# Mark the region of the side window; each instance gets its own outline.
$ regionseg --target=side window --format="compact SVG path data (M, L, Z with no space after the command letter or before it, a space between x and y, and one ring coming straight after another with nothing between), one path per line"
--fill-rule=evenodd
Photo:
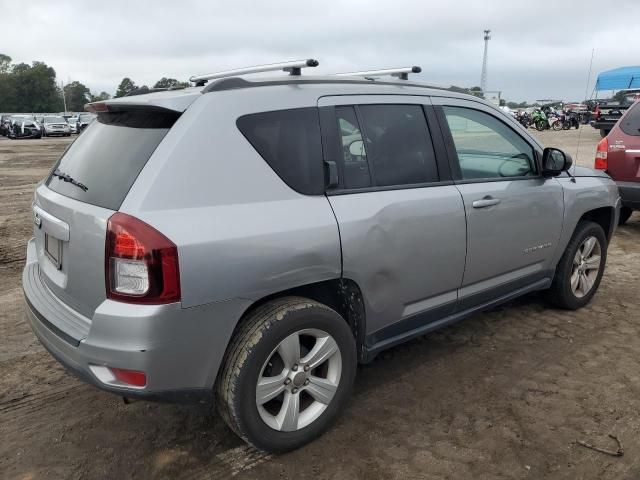
M338 133L341 144L343 162L343 187L347 189L365 188L371 186L371 180L369 167L366 154L365 146L355 112L354 106L346 106L344 107L336 107L336 117L338 125Z
M624 117L620 122L620 127L626 135L636 136L640 136L640 100L633 105Z
M453 140L457 154L463 180L521 177L532 176L537 174L533 148L521 137L502 122L490 114L469 108L455 107L443 107L446 118Z
M319 120L317 108L301 108L252 114L241 117L237 120L237 125L240 131L280 178L292 188L300 193L311 195L324 193L322 149Z
M423 109L420 105L397 105L383 104L381 105L360 105L358 108L362 123L364 148L376 186L395 186L435 182L439 180L434 151Z

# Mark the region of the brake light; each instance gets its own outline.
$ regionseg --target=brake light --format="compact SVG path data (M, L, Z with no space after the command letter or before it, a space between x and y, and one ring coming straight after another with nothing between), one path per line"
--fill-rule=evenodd
M117 212L108 220L105 250L105 275L107 298L127 303L148 304L164 304L180 301L181 297L177 246L154 228L134 217L123 213Z
M595 159L595 163L594 167L595 169L606 170L608 167L608 140L606 136L598 143L597 148Z

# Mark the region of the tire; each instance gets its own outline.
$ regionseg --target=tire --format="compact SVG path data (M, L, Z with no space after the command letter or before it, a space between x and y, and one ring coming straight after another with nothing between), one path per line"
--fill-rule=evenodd
M607 252L607 242L605 234L601 226L594 222L588 221L582 221L578 225L557 266L555 276L549 291L549 300L557 307L570 310L576 310L588 304L597 291L605 269ZM585 255L585 257L594 258L599 253L599 260L597 264L597 271L593 268L585 272L585 276L590 284L589 289L583 288L581 279L578 283L578 292L572 288L572 277L581 267L575 263L575 259L584 249L585 242L592 237L596 241L591 252L592 257ZM579 279L581 274L577 274Z
M629 207L622 207L620 213L619 221L619 225L623 225L628 221L631 216L633 212L633 210Z
M570 130L571 126L569 122L562 122L562 130Z
M541 131L545 130L546 126L546 122L544 121L539 121L535 123L535 127L537 131Z
M563 123L560 121L558 120L552 124L552 129L555 131L559 131L563 129Z
M271 301L259 307L247 316L227 351L223 365L216 384L216 401L219 412L230 428L242 439L256 448L275 453L281 453L299 448L321 435L343 409L351 393L357 363L356 348L354 337L348 324L338 313L323 304L301 297L287 297ZM304 332L324 334L334 341L337 350L311 370L281 357L279 348L294 338L302 352L289 358L302 358L319 343L305 345L303 341L310 338ZM323 375L320 369L326 366L326 382L331 379L337 383L331 398L319 403L311 393ZM259 380L279 376L280 380L274 383L279 393L270 399L259 406L256 393ZM278 424L277 416L285 411L285 405L291 405L295 397L301 406L307 403L293 423L287 423L287 416ZM339 378L334 377L339 368ZM303 332L299 337L296 332Z

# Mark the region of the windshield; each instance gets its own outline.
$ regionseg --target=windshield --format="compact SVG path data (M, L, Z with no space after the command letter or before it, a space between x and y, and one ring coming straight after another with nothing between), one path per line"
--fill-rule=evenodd
M44 117L44 123L66 123L66 120L63 118L65 117L57 116L51 116L47 117Z

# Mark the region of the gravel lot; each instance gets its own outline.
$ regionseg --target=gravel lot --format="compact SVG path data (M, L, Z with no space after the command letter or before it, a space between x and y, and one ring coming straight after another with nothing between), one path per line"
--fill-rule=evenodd
M328 434L302 450L278 457L257 453L238 440L208 406L179 406L138 402L125 407L122 400L84 384L69 375L40 346L24 320L20 282L26 242L31 234L30 204L34 187L69 143L69 139L9 141L0 136L0 297L0 478L32 479L71 478L253 478L257 479L394 478L497 478L640 479L640 298L638 294L640 263L640 215L635 215L626 227L619 229L611 245L607 270L599 291L591 305L577 313L548 309L540 295L533 295L383 353L372 364L360 367L353 397L346 412ZM584 127L579 131L542 132L542 142L565 149L584 165L591 165L599 135L593 128ZM583 439L610 450L617 448L608 434L616 435L624 445L624 457L613 457L574 444Z

